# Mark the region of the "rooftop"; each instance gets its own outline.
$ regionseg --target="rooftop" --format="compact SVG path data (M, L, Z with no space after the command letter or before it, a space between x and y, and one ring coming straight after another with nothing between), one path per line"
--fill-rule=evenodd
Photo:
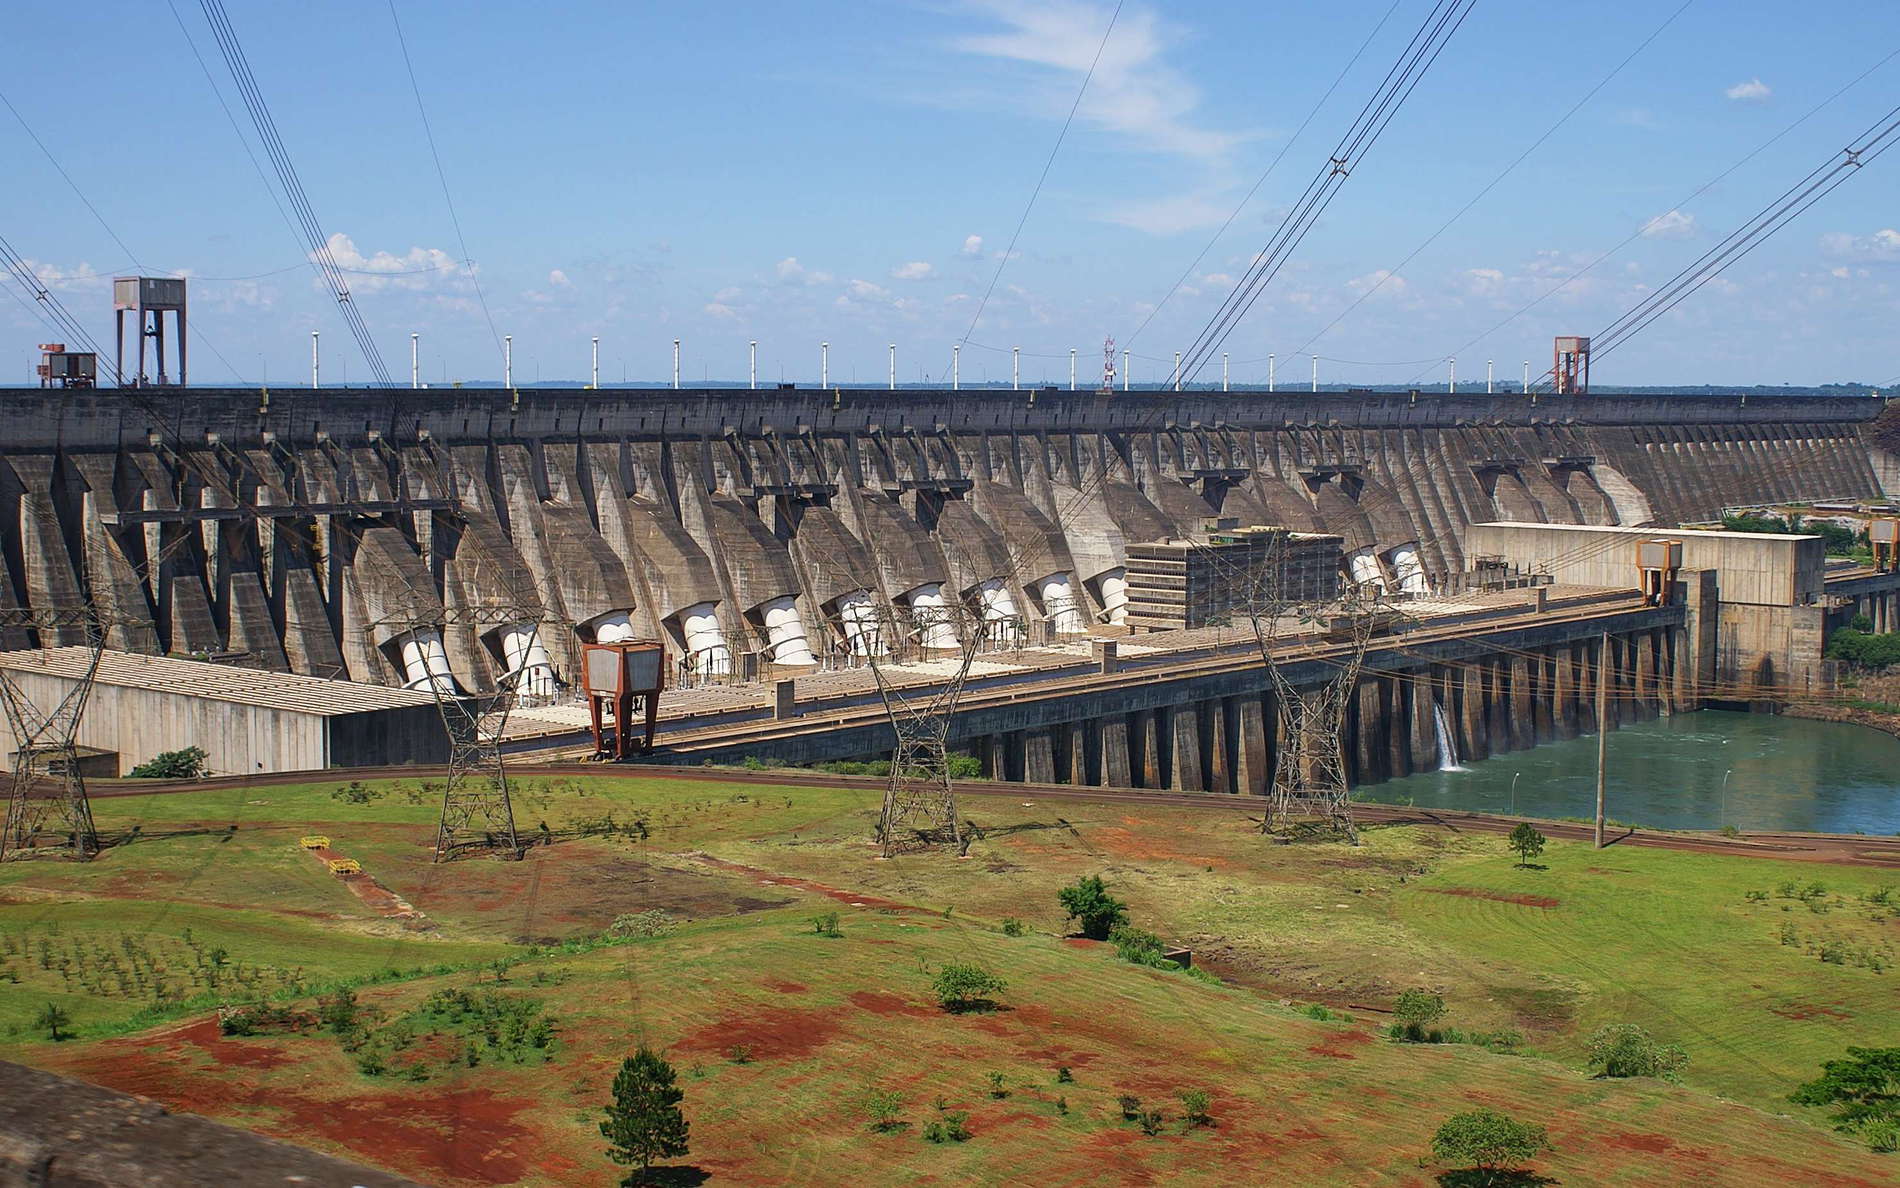
M1786 534L1658 527L1610 526L1511 521L1490 521L1472 526L1560 531L1648 537L1661 539L1690 538L1790 541L1817 539L1813 534Z
M133 688L211 699L324 717L435 704L432 693L231 666L192 660L107 650L102 654L96 680L100 685ZM0 652L0 668L77 679L84 677L91 650L80 646L63 647Z

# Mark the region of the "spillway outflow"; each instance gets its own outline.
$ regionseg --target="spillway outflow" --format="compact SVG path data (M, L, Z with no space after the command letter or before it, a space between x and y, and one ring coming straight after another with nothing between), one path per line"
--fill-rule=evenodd
M1460 772L1469 770L1460 764L1454 734L1450 731L1449 721L1445 712L1441 705L1434 701L1432 709L1439 759L1437 770L1444 772Z

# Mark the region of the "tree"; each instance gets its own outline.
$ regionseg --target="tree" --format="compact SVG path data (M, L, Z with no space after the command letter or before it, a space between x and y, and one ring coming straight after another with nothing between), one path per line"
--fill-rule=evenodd
M618 1164L638 1167L620 1182L629 1188L645 1180L654 1160L687 1154L689 1125L679 1107L684 1092L674 1086L675 1071L665 1059L642 1045L633 1056L625 1059L613 1082L613 1102L605 1108L606 1120L600 1123L600 1132L609 1142L608 1156Z
M1545 1128L1516 1120L1487 1108L1453 1115L1438 1128L1431 1141L1433 1156L1441 1162L1474 1167L1480 1173L1482 1185L1496 1183L1502 1173L1514 1171L1543 1151L1551 1149Z
M1547 838L1527 822L1520 822L1514 827L1508 838L1509 847L1520 855L1519 867L1527 867L1531 861L1543 852Z
M946 1010L957 1013L987 1009L994 1006L992 996L1003 992L1007 988L1004 980L979 966L962 963L947 963L939 969L933 980L933 987L941 1006Z
M71 1023L70 1013L55 1004L49 1002L34 1020L34 1027L48 1031L50 1041L59 1042L69 1037L63 1032Z
M133 778L176 779L198 779L208 772L208 753L200 747L193 745L177 750L159 753L151 759L134 767L128 774Z
M1688 1061L1687 1053L1678 1046L1659 1043L1642 1027L1632 1024L1615 1024L1598 1028L1589 1041L1589 1064L1601 1077L1616 1078L1646 1076L1673 1080Z
M1878 1048L1848 1047L1846 1058L1824 1062L1821 1076L1798 1087L1789 1098L1797 1104L1836 1107L1833 1117L1838 1130L1851 1131L1863 1128L1880 1128L1884 1133L1900 1123L1900 1047Z
M1447 1008L1443 996L1421 989L1414 988L1401 991L1393 1008L1397 1032L1409 1041L1418 1042L1427 1039L1426 1029L1444 1017Z
M1082 936L1094 940L1107 940L1114 926L1127 922L1126 905L1109 895L1104 882L1098 874L1080 878L1074 885L1060 889L1058 893L1059 902L1068 914L1068 918L1079 922Z

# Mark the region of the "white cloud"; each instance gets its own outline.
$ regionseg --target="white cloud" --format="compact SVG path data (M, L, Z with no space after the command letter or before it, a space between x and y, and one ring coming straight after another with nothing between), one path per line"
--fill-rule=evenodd
M974 259L982 257L984 237L974 234L967 235L958 254L964 258Z
M1202 275L1199 280L1206 285L1229 286L1234 283L1234 277L1224 272L1215 272Z
M547 282L554 287L566 287L570 285L571 281L563 270L557 268L550 271Z
M952 47L969 54L1014 61L1057 72L1058 80L1045 79L1044 105L1052 119L1064 115L1092 62L1095 70L1077 113L1079 118L1150 150L1199 159L1221 159L1242 137L1198 126L1193 118L1202 94L1189 78L1163 60L1165 52L1178 35L1148 10L1125 9L1105 44L1110 12L1107 6L1075 0L970 0L969 6L990 15L1007 28L1002 32L956 38Z
M1378 269L1348 281L1348 288L1355 292L1367 295L1379 294L1389 299L1405 297L1410 291L1410 284L1404 277L1386 269Z
M1728 99L1738 101L1764 101L1772 95L1772 89L1757 76L1747 81L1736 84L1726 89L1724 93Z
M1102 216L1105 221L1157 235L1166 235L1218 226L1226 220L1233 209L1229 201L1216 201L1206 193L1181 193L1159 198L1125 203L1109 208Z
M782 283L789 285L816 285L828 283L832 278L829 273L806 269L796 257L787 257L777 263L775 267L776 275Z
M1830 257L1880 262L1900 262L1900 230L1885 228L1864 236L1841 232L1828 233L1822 236L1820 243L1823 252Z
M892 279L903 280L919 280L926 279L934 274L934 266L924 261L911 261L900 265L894 268L891 273Z
M1681 239L1693 237L1700 230L1696 217L1676 209L1672 209L1651 219L1641 228L1640 233L1644 238L1667 239Z
M737 320L739 316L736 310L722 302L712 302L702 306L702 312L717 319L728 320Z
M1504 271L1494 268L1483 267L1464 270L1462 275L1466 291L1475 296L1490 296L1498 293L1504 288L1507 279Z
M346 282L353 291L370 292L386 289L425 290L457 278L461 269L450 254L440 249L416 247L399 256L380 250L366 257L347 234L337 232L329 236L327 244L331 256L339 268L353 274Z

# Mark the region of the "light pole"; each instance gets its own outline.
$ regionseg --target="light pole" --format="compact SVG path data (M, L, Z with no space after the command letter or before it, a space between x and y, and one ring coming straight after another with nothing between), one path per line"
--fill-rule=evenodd
M1528 394L1529 379L1528 375L1529 361L1524 361L1523 366L1523 377L1521 389L1521 394Z
M895 391L897 387L896 370L896 346L892 342L889 346L889 389Z
M1012 390L1020 390L1020 347L1015 345L1012 349Z
M1269 378L1268 389L1270 393L1276 391L1276 364L1275 355L1270 353L1268 357L1269 369Z
M412 332L411 339L412 389L420 389L419 374L419 333Z
M953 344L952 386L953 390L960 390L960 344Z
M749 343L749 386L752 390L757 388L757 341L752 339Z
M672 374L672 386L676 391L680 386L680 358L681 340L676 337L673 341Z
M1494 388L1493 369L1493 360L1487 359L1486 382L1486 390L1487 394L1493 394L1495 390Z
M311 335L311 389L318 389L320 385L319 342L320 332L312 330Z
M828 375L828 342L821 342L821 388L829 386Z
M1077 350L1072 347L1069 353L1070 357L1070 380L1069 387L1071 391L1075 391L1077 387Z
M1222 375L1222 390L1224 393L1230 391L1229 378L1229 352L1223 352L1222 358L1223 362Z
M1130 391L1131 379L1130 364L1131 352L1124 348L1123 355L1123 388L1124 392Z
M504 338L504 388L513 391L512 378L512 336L507 334Z
M1181 382L1180 351L1175 351L1174 356L1173 373L1171 386L1173 391L1180 392Z
M590 387L597 390L599 386L599 354L598 349L600 338L593 335L592 340L591 364L590 371L591 376Z
M1319 358L1315 353L1312 357L1312 392L1317 393L1319 389L1318 372L1318 366Z
M1726 828L1726 791L1732 771L1732 767L1725 772L1721 790L1721 804L1719 814L1719 828Z

